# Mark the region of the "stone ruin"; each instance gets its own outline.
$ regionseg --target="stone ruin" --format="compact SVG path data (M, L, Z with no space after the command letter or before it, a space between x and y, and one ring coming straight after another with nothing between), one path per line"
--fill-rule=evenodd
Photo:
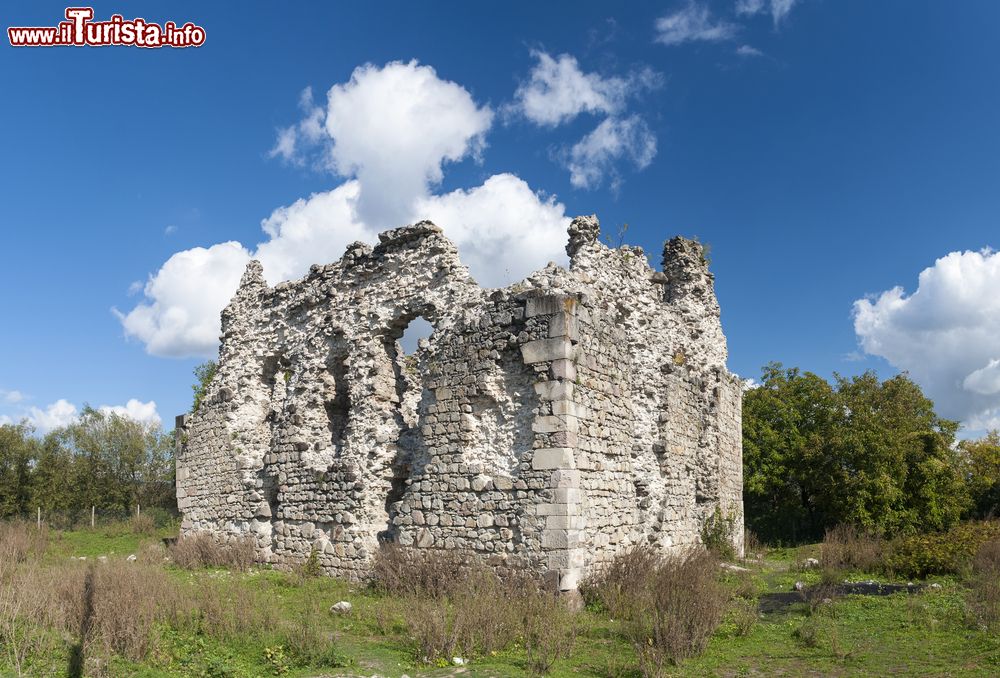
M706 520L731 524L733 545L742 552L741 382L725 368L727 351L711 274L701 244L677 237L665 243L661 273L652 269L640 247L609 248L599 241L599 223L594 216L575 218L569 227L569 270L553 264L504 289L482 289L461 263L455 245L430 221L385 232L376 247L354 242L338 262L312 268L305 278L268 287L259 263L251 261L230 304L223 311L218 369L197 412L178 418L177 493L184 535L205 530L220 536L253 536L259 561L287 568L315 554L325 574L363 581L380 543L473 553L492 566L527 568L571 591L588 569L632 545L646 544L667 551L701 542ZM434 328L409 355L399 341L408 325L421 316Z

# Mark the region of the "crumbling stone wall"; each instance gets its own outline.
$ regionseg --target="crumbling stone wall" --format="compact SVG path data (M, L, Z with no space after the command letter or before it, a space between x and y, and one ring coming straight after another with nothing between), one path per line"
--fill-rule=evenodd
M429 221L383 233L376 248L355 242L337 263L313 267L306 278L268 288L257 262L251 262L224 316L219 368L198 411L178 420L177 494L185 531L254 536L261 561L287 567L316 552L323 570L334 575L363 580L379 542L477 553L493 565L530 568L572 590L588 567L633 544L651 544L666 550L700 542L704 521L716 515L732 521L734 544L742 550L741 384L725 367L726 348L711 276L700 244L677 237L664 245L662 272L652 269L640 248L603 246L596 217L578 217L569 227L570 270L552 264L521 282L503 289L481 289L458 259L457 249ZM421 316L435 328L410 356L398 342L408 324Z

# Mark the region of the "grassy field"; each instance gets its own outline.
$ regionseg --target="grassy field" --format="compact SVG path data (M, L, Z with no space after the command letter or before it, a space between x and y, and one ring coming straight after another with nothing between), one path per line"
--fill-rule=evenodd
M413 599L378 594L371 589L326 578L254 568L247 572L212 569L184 570L165 560L158 535L139 536L122 526L91 531L49 532L42 552L20 564L22 586L54 587L105 567L116 578L137 577L135 586L121 594L124 618L163 614L163 606L171 606L176 623L157 618L148 644L80 642L92 630L68 631L42 621L51 611L0 627L0 638L7 638L0 659L1 675L17 675L17 639L29 644L20 665L22 675L201 676L521 676L539 672L520 639L503 649L466 658L460 667L445 658L425 663L413 632ZM756 597L793 590L796 582L819 586L823 577L817 569L804 569L798 564L817 549L798 549L768 550L760 560L743 562L746 572L718 570L732 596L724 618L701 655L666 669L665 676L869 676L873 675L990 676L1000 675L1000 637L970 622L965 585L954 576L929 579L940 586L886 596L833 596L829 602L799 602L773 612L758 613ZM643 676L622 622L592 607L572 616L575 635L570 653L553 662L549 676ZM331 613L329 607L344 599L354 606L345 616ZM142 598L151 596L160 610L144 612ZM837 573L855 580L877 576L864 572ZM130 554L138 554L137 563L125 561ZM4 616L4 598L0 597L0 617Z

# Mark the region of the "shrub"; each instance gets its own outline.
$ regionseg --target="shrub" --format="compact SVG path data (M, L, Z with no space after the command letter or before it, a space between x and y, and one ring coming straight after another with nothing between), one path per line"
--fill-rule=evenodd
M163 611L173 606L170 601L181 594L161 568L137 566L133 563L113 561L90 569L84 587L84 595L87 595L88 583L91 592L89 628L95 642L100 644L107 655L115 654L137 661L144 659L155 642L155 625L163 619ZM84 602L84 615L87 611L87 601ZM81 625L87 624L86 620L81 620Z
M176 542L169 547L169 554L174 563L185 569L195 569L207 567L221 567L241 571L247 571L255 561L255 544L253 538L248 536L228 539L217 537L209 532L198 532L193 534L181 536Z
M416 644L418 659L431 664L440 658L448 658L460 652L458 633L455 622L455 609L443 598L424 598L414 597L408 602L405 613L407 626Z
M871 572L882 568L884 555L884 543L878 536L850 525L841 525L826 531L824 540L820 546L819 561L824 570L855 570Z
M962 523L945 532L922 534L899 538L890 542L884 567L889 571L910 577L924 577L931 574L950 574L959 573L969 567L980 548L987 542L1000 537L1000 521L979 521Z
M489 655L508 648L521 639L528 655L528 670L537 674L547 672L554 662L568 652L575 634L574 615L556 593L545 591L534 578L523 573L505 572L502 576L482 563L454 553L410 549L388 544L376 555L373 585L376 589L402 598L401 611L419 660L432 663L456 656L469 657ZM379 626L392 625L392 619L376 620Z
M626 626L628 636L638 654L640 669L644 676L660 676L667 664L677 664L700 653L719 624L726 609L727 595L719 579L717 562L713 555L701 549L690 549L678 555L661 559L657 567L648 573L648 586L635 601Z
M641 597L647 586L650 573L661 565L661 556L650 548L642 546L634 546L616 555L612 560L593 569L580 584L580 592L588 606L605 610L614 618L623 618L632 611L635 601Z
M528 660L528 670L533 675L546 675L556 661L569 655L575 642L576 630L576 617L557 593L535 588L520 600L523 640Z
M462 576L448 584L447 590L437 583L432 587L433 595L415 590L405 595L404 612L405 623L416 642L419 659L429 662L458 655L466 657L489 654L510 646L522 632L523 625L530 620L530 614L525 611L525 602L535 586L530 580L519 578L501 580L493 571L482 565L470 563L466 566Z
M319 560L319 554L317 548L312 548L309 555L296 569L296 573L302 578L314 578L319 577L322 573L322 569Z
M470 569L476 567L464 556L456 552L407 548L394 543L385 543L377 552L373 562L372 585L379 592L402 596L420 596L425 595L435 598L445 597L462 581Z

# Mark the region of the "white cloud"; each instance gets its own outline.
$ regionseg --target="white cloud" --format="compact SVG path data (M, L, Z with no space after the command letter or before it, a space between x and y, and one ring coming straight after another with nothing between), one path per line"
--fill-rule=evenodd
M736 5L736 12L740 15L752 15L765 12L769 12L775 25L777 25L789 14L797 2L797 0L737 0Z
M37 432L44 434L56 428L68 425L75 421L79 413L76 406L64 399L60 399L45 408L31 407L26 412L25 417Z
M552 198L542 199L521 179L511 174L500 174L490 178L481 186L467 191L459 190L440 196L433 196L417 202L414 218L429 218L443 228L448 236L456 243L463 261L481 285L495 287L523 278L553 260L565 264L566 230L570 220L565 214L564 206Z
M605 78L596 73L584 73L575 58L567 53L554 58L544 51L533 50L531 54L539 60L526 81L519 86L514 95L514 103L506 110L522 115L537 125L553 127L571 120L582 112L614 114L623 110L627 99L647 89L654 89L662 85L662 77L647 67L624 78L615 76Z
M311 87L306 87L300 94L299 106L304 115L303 119L291 126L279 129L275 145L269 152L269 157L278 157L291 164L300 165L305 163L307 150L323 139L323 123L325 115L324 108L315 104Z
M920 273L917 290L909 296L898 286L873 298L854 302L854 327L862 348L868 353L883 357L898 369L906 370L936 404L938 412L946 417L961 420L970 428L1000 427L1000 253L985 250L950 253Z
M489 106L478 107L469 92L456 83L439 79L434 69L413 62L392 62L381 68L369 64L355 69L348 83L333 86L329 92L325 128L333 143L329 153L333 166L341 176L358 178L360 185L357 208L361 220L377 229L399 226L408 217L414 201L427 195L429 187L443 180L443 163L478 155L485 146L485 134L492 125L493 113Z
M145 300L126 314L113 309L123 326L127 336L135 337L144 343L148 352L154 355L178 357L209 354L217 344L220 331L219 313L232 297L251 254L238 242L231 241L206 248L199 247L175 253L147 282L144 289Z
M9 415L0 415L0 425L26 421L40 434L45 434L55 429L73 424L80 417L80 411L77 406L65 399L59 399L44 408L30 407L13 416ZM161 425L161 421L155 401L145 402L132 398L124 405L103 405L98 408L101 412L117 414L147 424Z
M362 223L356 213L361 184L355 180L344 183L331 191L316 193L305 199L300 199L291 205L277 208L261 225L269 239L257 247L252 257L261 261L266 279L271 284L303 276L312 264L335 261L342 256L348 244L355 241L374 241L379 231ZM410 215L400 221L405 224Z
M120 416L127 417L144 424L160 425L162 421L160 416L157 411L157 407L155 401L151 401L144 403L134 398L128 400L124 406L120 405L114 406L103 405L98 408L101 412L108 413L114 413Z
M607 174L611 174L613 183L618 181L613 162L623 157L629 158L639 170L643 169L649 165L656 153L656 138L644 121L634 115L624 119L610 118L605 120L594 130L569 149L566 164L571 174L571 182L574 187L592 189L600 185Z
M23 393L17 390L4 390L0 389L0 401L9 404L15 404L20 402L26 398Z
M178 231L177 226L172 224L166 226L164 230L164 236L168 236L172 235Z
M763 55L762 51L749 45L742 45L736 49L737 56L746 57L758 57Z
M302 276L312 264L336 261L353 240L375 242L378 231L428 218L434 220L456 244L471 272L484 286L510 283L550 260L563 258L567 220L562 203L536 195L521 179L509 174L494 175L479 187L433 196L429 188L442 178L442 164L480 152L493 115L488 107L479 107L464 88L438 78L432 68L394 61L381 69L368 65L355 70L349 83L331 88L324 126L313 129L313 123L301 122L295 126L296 144L314 134L326 134L325 149L339 173L357 176L329 191L317 193L276 210L260 223L266 238L253 249L233 241L175 253L144 286L145 299L126 314L116 311L127 336L142 340L148 353L164 356L210 356L217 350L221 311L229 301L250 258L260 259L269 284ZM304 91L299 105L314 120L311 90Z
M659 18L655 23L656 33L655 41L665 45L672 46L695 41L719 42L733 38L738 30L736 25L721 20L713 21L708 6L690 2L685 8Z

